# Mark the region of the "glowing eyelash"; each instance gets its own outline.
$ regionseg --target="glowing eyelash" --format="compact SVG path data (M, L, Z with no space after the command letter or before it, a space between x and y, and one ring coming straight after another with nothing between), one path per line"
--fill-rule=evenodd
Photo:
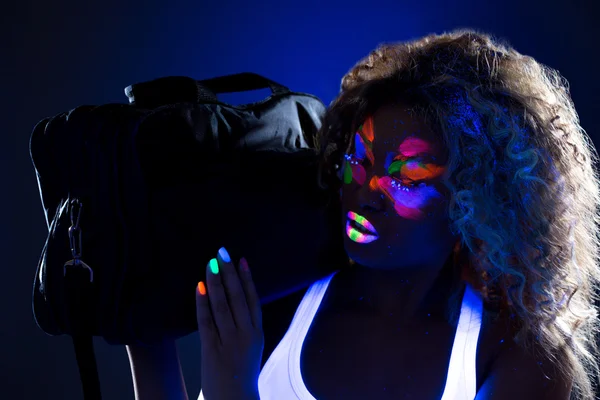
M414 180L410 180L410 184L406 185L399 181L394 178L392 178L391 182L391 186L400 190L406 191L410 191L414 190L418 186L425 185L424 181Z
M363 161L359 159L358 159L351 155L346 154L345 156L344 156L347 161L350 161L348 162L353 165L357 165L360 163L357 160Z

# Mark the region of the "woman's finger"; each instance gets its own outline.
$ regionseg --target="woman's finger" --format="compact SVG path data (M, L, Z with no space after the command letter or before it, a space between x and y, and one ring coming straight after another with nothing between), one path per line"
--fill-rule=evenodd
M210 306L219 337L222 343L226 337L234 334L236 329L228 302L225 293L220 274L218 261L214 258L209 261L206 274L207 280L207 292Z
M247 329L252 327L252 322L248 305L246 299L246 295L242 287L239 275L226 249L223 246L218 252L218 258L221 278L225 290L226 296L235 324L238 329Z
M252 279L248 264L245 258L241 258L239 265L239 272L242 283L242 286L246 295L246 299L254 328L262 330L262 315L259 297Z
M213 319L212 314L207 296L206 286L204 282L200 281L196 288L196 309L198 328L201 340L201 344L204 345L213 346L218 340L218 333Z

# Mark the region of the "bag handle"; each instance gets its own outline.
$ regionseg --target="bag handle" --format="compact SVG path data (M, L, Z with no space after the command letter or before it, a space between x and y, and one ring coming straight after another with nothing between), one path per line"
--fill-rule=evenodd
M170 77L164 77L145 82L138 83L128 86L124 90L130 104L145 108L152 109L164 105L182 102L190 102L194 103L207 102L217 102L216 95L206 88L198 84L198 82L192 78L183 76L172 76Z
M221 93L227 93L247 91L270 88L274 95L289 93L290 89L261 75L249 72L246 72L202 80L197 82L199 86L206 88L209 91L216 94Z
M247 91L270 88L274 96L291 92L288 88L258 74L246 72L198 81L189 77L179 76L163 77L151 81L133 84L125 88L125 92L130 104L151 109L164 105L184 102L201 103L205 102L214 103L218 102L216 93L227 93Z

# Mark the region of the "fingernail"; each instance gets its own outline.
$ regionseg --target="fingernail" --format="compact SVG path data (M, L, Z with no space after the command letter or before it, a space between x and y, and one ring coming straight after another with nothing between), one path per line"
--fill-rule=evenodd
M227 251L224 247L221 247L218 252L219 255L224 262L228 263L232 262L231 261L230 257Z
M242 270L242 271L246 272L250 271L249 270L248 264L245 258L241 258L240 261L240 266Z
M211 259L209 263L210 269L213 274L218 274L219 270L218 264L217 260L213 258L214 259Z
M206 289L205 285L203 281L200 281L198 284L198 290L201 295L206 295Z

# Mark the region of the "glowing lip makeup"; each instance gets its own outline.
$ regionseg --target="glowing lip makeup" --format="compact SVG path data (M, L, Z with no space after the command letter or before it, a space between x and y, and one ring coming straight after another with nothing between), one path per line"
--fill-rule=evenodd
M366 244L374 241L379 238L377 232L374 227L365 217L361 216L356 213L350 211L347 215L346 232L347 236L354 242Z

